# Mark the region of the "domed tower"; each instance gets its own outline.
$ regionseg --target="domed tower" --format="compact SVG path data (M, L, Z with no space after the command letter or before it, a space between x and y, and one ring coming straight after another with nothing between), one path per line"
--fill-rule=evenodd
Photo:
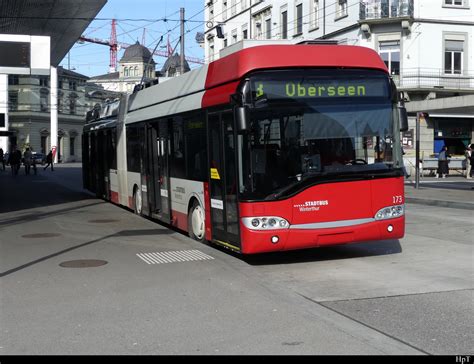
M132 81L140 81L143 75L145 75L144 80L145 81L155 78L155 61L153 60L151 52L137 41L135 44L127 48L119 62L119 78Z
M173 77L177 76L181 74L181 63L180 56L177 52L173 55L169 56L162 68L161 73L164 77ZM184 71L185 73L191 70L188 63L185 59L184 62Z

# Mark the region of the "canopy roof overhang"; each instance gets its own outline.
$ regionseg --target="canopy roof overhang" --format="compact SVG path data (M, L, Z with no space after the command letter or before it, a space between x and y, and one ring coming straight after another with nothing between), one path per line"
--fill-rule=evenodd
M106 3L108 0L0 0L0 34L15 34L51 36L51 65L57 67L77 40Z
M406 103L406 108L409 113L420 111L428 113L430 116L435 117L466 118L474 118L474 95L463 95L463 96L440 98L422 101L415 101Z

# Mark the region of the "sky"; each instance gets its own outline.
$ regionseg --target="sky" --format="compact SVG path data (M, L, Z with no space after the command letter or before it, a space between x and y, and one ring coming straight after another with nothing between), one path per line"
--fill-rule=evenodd
M101 39L109 41L111 31L111 20L116 19L117 42L133 44L138 40L141 44L144 36L146 46L153 50L162 35L164 35L163 40L157 50L166 51L166 47L168 36L172 47L177 45L180 33L179 20L181 7L185 8L185 19L189 21L185 23L185 55L192 58L204 59L204 51L197 43L195 39L196 33L204 31L204 0L109 0L83 33L84 37ZM103 74L109 72L110 55L109 46L86 42L82 44L76 43L60 64L63 67L90 77ZM166 59L155 55L156 69L160 70ZM125 49L120 49L117 54L117 63L123 55ZM192 69L200 66L196 63L189 63ZM180 46L175 49L179 52Z

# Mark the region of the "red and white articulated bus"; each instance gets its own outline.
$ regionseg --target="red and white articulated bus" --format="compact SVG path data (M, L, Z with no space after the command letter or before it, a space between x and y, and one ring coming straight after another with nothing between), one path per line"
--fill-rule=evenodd
M407 127L406 110L385 65L376 52L364 47L336 45L269 45L244 49L178 77L140 90L112 105L106 117L89 120L83 132L83 160L84 186L106 200L132 209L137 213L181 229L198 241L207 240L244 254L299 249L374 240L395 239L404 237L404 177L400 138L400 131Z

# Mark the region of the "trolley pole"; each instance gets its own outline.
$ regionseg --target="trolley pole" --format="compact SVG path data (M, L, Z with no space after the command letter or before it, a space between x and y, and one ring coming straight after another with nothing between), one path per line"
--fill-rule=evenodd
M185 69L184 64L185 60L184 51L185 34L184 27L185 8L180 8L180 58L180 65L181 63L180 69L181 75L185 73Z

